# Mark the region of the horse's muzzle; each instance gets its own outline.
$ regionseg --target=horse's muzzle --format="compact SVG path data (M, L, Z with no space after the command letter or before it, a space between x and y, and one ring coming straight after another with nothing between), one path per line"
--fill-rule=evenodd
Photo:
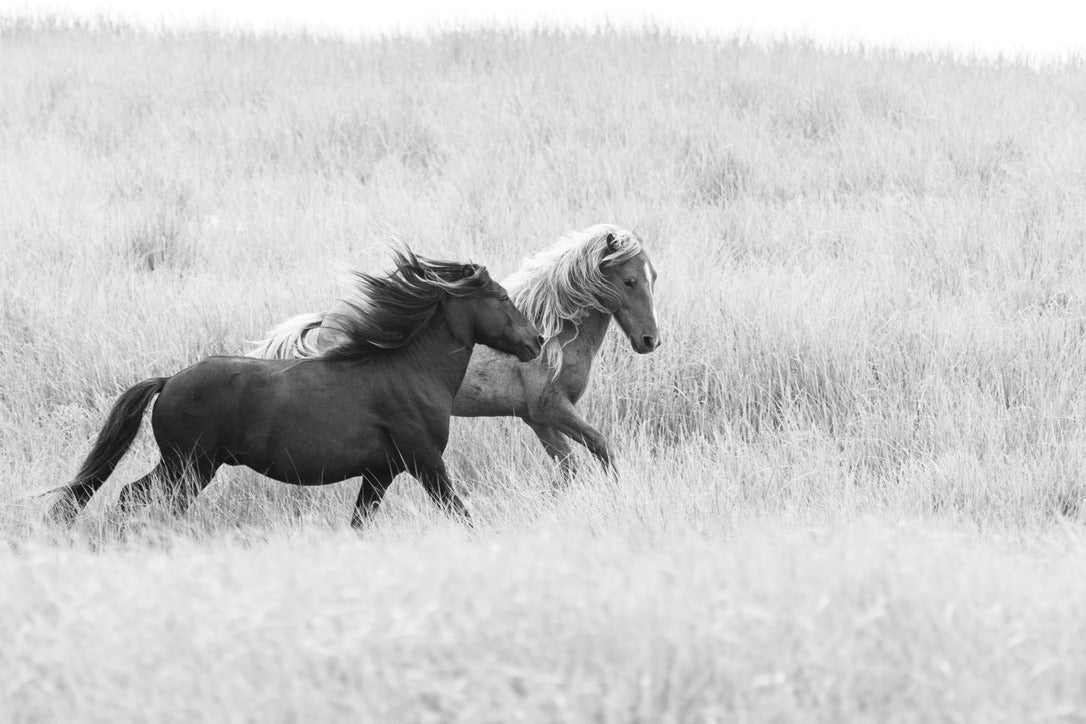
M516 356L520 362L528 362L538 357L541 352L543 343L543 337L537 335L536 340L532 343L522 345Z
M639 339L630 337L631 345L636 352L640 354L646 354L655 351L661 344L661 340L659 336L644 335Z

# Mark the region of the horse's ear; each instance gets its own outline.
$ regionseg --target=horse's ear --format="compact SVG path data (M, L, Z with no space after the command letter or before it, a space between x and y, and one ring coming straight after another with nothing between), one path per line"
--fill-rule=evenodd
M617 251L617 243L614 234L609 232L606 238L606 242L609 250L613 252Z
M475 273L475 267L470 264L464 264L461 268L461 278L464 279L472 277Z

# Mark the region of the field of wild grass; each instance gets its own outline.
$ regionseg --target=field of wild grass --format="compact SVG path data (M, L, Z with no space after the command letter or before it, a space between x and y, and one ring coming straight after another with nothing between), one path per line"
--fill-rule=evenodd
M353 43L208 33L150 35L117 28L74 28L0 20L0 603L0 719L19 721L978 721L1077 721L1086 718L1086 510L1086 394L1086 64L1042 68L883 52L833 52L805 44L681 39L659 31L599 34L489 30ZM39 492L71 478L117 394L141 378L174 372L209 354L238 353L284 317L325 307L337 295L336 264L383 265L382 241L393 230L426 254L483 261L500 277L567 230L606 220L639 230L661 275L656 293L665 346L640 358L612 331L582 409L614 442L621 477L611 482L588 462L572 487L553 493L556 473L526 427L513 420L456 420L447 458L479 521L470 532L437 512L411 479L398 480L374 524L359 537L347 528L354 485L296 491L244 471L224 471L184 520L152 516L122 537L110 509L119 484L147 471L155 454L146 431L70 537L42 525Z

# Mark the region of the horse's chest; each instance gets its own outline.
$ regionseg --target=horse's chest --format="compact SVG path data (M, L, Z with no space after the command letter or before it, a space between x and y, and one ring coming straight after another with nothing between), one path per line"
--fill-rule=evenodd
M576 403L584 394L588 386L589 381L590 367L586 365L577 364L563 369L562 373L557 381L557 385L561 390L572 402Z

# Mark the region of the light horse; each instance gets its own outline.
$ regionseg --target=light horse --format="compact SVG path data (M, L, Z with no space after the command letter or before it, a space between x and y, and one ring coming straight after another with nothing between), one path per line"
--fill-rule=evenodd
M490 416L518 416L532 429L568 481L575 472L568 437L584 445L612 473L613 461L606 438L582 417L576 406L589 382L592 365L613 316L636 352L643 354L654 351L661 343L652 296L657 274L640 239L631 232L607 223L568 233L549 248L528 259L519 270L503 281L514 302L545 336L544 354L531 364L517 365L508 357L483 348L473 354L464 381L454 401L452 415L467 417ZM341 334L331 321L343 310L340 304L327 313L303 314L281 324L250 354L259 357L311 357L337 343Z
M73 482L56 489L62 494L50 510L53 519L69 524L110 475L136 436L145 409L158 394L151 423L162 459L151 473L122 489L122 511L145 499L156 485L163 486L177 513L182 513L222 465L244 465L273 479L296 485L320 485L363 476L351 524L358 527L378 505L394 477L405 470L417 478L437 504L468 518L468 512L454 490L442 458L447 443L452 406L477 341L525 362L539 356L543 338L482 266L427 260L406 250L395 252L396 270L384 276L356 273L356 292L324 321L339 334L320 356L302 360L265 360L248 357L210 357L170 377L151 378L133 386L117 400L94 446Z

